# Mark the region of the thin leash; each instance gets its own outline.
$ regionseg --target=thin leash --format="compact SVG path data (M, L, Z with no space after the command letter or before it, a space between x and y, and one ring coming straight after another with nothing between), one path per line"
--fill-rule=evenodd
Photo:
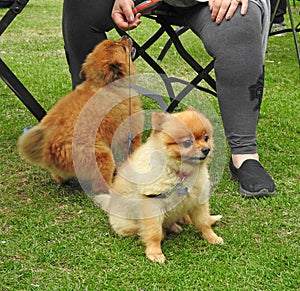
M129 100L129 123L128 142L128 154L130 155L132 152L133 139L132 128L132 109L131 90L131 71L130 67L131 57L130 44L128 41L128 82ZM129 22L128 23L128 29L127 33L130 39L130 35Z

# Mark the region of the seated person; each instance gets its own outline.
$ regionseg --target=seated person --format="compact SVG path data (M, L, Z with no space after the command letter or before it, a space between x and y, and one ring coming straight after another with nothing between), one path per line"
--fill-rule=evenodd
M269 0L212 0L201 2L194 0L164 0L160 8L175 11L186 25L202 40L207 51L215 60L214 68L216 76L218 100L227 140L231 150L231 157L229 165L232 176L238 179L240 186L240 194L245 197L257 197L273 195L275 191L274 181L260 163L256 139L256 130L263 93L264 81L264 63L270 16ZM73 88L82 81L79 77L80 68L87 54L92 51L95 45L106 38L106 32L110 30L116 25L124 30L137 28L141 22L140 13L134 16L132 12L134 5L134 0L64 0L63 13L63 32L66 54L72 78Z

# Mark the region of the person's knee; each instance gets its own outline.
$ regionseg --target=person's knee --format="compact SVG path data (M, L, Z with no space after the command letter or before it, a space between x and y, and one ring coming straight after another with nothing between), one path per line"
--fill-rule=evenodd
M240 12L241 7L239 7L232 19L224 22L223 28L220 28L220 33L223 43L229 46L249 46L256 47L261 44L262 32L262 16L260 8L257 5L250 1L248 11L246 15L241 15Z

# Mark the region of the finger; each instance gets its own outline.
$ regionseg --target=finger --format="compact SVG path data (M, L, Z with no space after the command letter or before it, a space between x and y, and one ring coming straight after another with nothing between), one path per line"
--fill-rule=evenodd
M246 15L248 8L248 0L242 0L241 3L242 3L241 12L242 15Z
M229 1L224 1L221 6L217 14L216 19L216 24L220 24L223 20L227 12L229 7L230 7L230 1L228 2Z
M128 23L130 23L134 22L134 15L132 11L134 5L134 1L120 1L116 0L113 7L111 15L113 20L117 26L121 29L125 30L127 26L128 29Z
M212 20L216 22L216 24L220 24L224 18L231 4L231 0L214 0L211 14Z
M124 15L119 13L115 13L113 16L113 19L115 23L120 29L125 30L130 30L135 28L141 23L140 16L141 18L141 14L138 14L136 15L131 23L128 22Z
M125 30L128 28L128 22L125 20L123 15L119 13L116 13L112 14L113 21L115 22L115 23L120 29Z
M208 3L210 4L211 15L211 19L214 21L215 21L219 11L221 4L221 0L212 0Z
M214 0L209 0L208 5L211 12L213 8L213 4Z
M132 11L133 7L134 6L130 7L132 6L127 6L123 8L123 13L126 19L129 23L132 23L134 21L135 17Z
M226 14L226 20L230 20L233 16L237 9L240 3L239 0L232 0L229 8Z
M141 15L139 12L134 18L133 22L129 23L129 30L136 28L141 22L140 18L141 16Z

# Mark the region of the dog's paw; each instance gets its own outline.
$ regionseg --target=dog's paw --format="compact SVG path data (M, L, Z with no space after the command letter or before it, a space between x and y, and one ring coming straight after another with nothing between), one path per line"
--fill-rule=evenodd
M210 216L211 220L211 225L215 224L217 222L221 221L222 217L222 215L212 215Z
M189 215L187 214L183 216L178 222L182 224L192 224L192 221Z
M152 262L159 263L164 263L165 261L166 260L164 255L162 254L164 253L159 252L161 253L146 253L147 258L151 260Z
M96 206L101 207L104 211L108 212L109 209L109 205L111 198L109 194L106 194L102 193L104 194L95 195L93 198L93 202L94 202Z
M52 173L52 178L59 184L63 184L65 181L65 179L60 176L56 174Z
M208 238L207 237L207 241L211 244L223 244L224 242L222 238L217 236L216 234L215 236Z
M182 230L181 226L177 225L179 224L173 223L168 229L172 232L176 233L180 233Z

